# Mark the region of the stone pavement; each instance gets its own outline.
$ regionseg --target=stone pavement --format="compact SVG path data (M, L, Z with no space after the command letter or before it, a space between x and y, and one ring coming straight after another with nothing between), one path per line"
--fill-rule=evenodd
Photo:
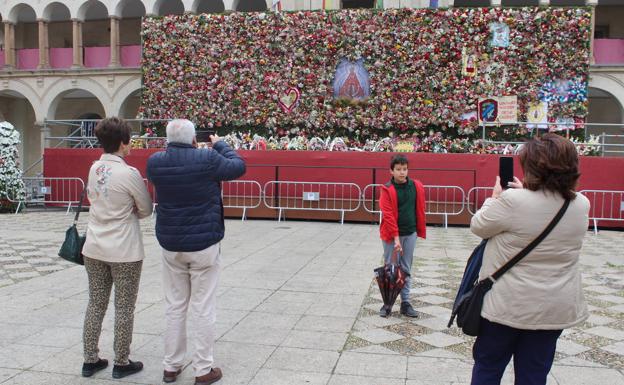
M227 220L226 238L222 244L224 266L218 296L216 364L224 370L224 378L217 384L421 385L469 384L472 361L470 355L472 340L455 328L446 329L452 300L467 257L478 241L466 228L428 228L429 239L418 242L413 272L416 279L411 300L422 316L412 321L395 313L388 320L376 316L381 302L371 271L382 262L377 226L358 224ZM87 301L86 277L83 268L65 263L55 255L71 218L60 212L29 212L17 215L0 215L0 384L111 384L120 383L161 384L162 336L164 325L159 251L151 218L142 223L147 253L136 312L131 359L143 360L147 369L138 374L113 382L110 368L87 380L78 375L82 362L81 329ZM582 257L585 292L592 315L586 323L565 332L558 345L556 359L548 385L624 385L624 233L603 231L597 237L588 231ZM112 359L112 302L104 324L100 349L103 357ZM192 368L186 367L177 383L193 384ZM509 369L502 383L513 384L513 372ZM83 229L89 214L82 214L80 223Z

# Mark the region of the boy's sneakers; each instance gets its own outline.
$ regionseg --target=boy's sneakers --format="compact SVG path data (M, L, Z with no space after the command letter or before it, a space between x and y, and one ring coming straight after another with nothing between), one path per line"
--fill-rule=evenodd
M97 362L93 363L83 363L82 370L82 376L85 377L91 377L97 372L104 369L108 366L108 361L105 359L99 359Z
M134 362L129 360L129 364L125 365L114 365L113 369L112 378L118 379L140 372L143 368L142 362L138 361Z
M379 313L380 317L381 317L385 318L389 316L391 312L391 308L385 305L383 305L380 310Z
M417 318L418 314L413 308L409 302L401 302L401 304L400 313L408 317Z

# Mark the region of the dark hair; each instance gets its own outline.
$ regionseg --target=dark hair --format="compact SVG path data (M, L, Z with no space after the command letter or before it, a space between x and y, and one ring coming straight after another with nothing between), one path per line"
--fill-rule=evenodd
M533 191L543 189L559 193L563 198L571 200L575 198L575 189L580 175L578 167L578 154L574 144L569 140L557 134L548 133L539 138L532 139L526 142L520 152L519 157L524 174L524 187Z
M95 128L95 134L105 153L113 153L118 151L121 143L128 144L130 141L130 137L131 129L128 123L123 119L116 117L112 117L101 120Z
M403 155L399 155L396 155L391 158L390 167L391 170L393 170L396 164L404 165L408 165L408 159Z

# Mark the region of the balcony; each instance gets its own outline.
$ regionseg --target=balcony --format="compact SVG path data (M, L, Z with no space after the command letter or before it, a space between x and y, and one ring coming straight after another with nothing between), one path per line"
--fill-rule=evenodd
M108 46L100 47L84 47L83 51L84 63L84 68L105 68L109 67L111 56L111 48ZM67 69L72 67L73 61L73 48L50 48L49 52L50 68L55 69ZM141 45L120 46L120 66L124 68L139 68L141 61ZM16 66L18 70L36 70L39 64L39 49L17 49L16 56L17 61ZM5 62L4 51L0 51L0 69L4 66Z
M624 66L624 39L594 39L594 56L596 65L619 65Z

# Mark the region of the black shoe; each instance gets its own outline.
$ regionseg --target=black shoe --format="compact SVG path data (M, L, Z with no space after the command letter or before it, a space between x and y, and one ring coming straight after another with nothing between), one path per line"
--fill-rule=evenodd
M408 317L417 318L418 314L413 308L409 302L402 302L401 304L400 313Z
M104 369L108 366L108 361L105 359L99 359L97 362L93 363L83 363L82 370L82 376L85 377L90 377L96 373L97 372Z
M389 316L391 312L391 308L385 305L383 305L380 310L379 313L380 317L381 317L385 318Z
M114 365L113 369L112 378L118 379L140 372L143 368L143 363L139 361L134 362L129 360L129 365Z

